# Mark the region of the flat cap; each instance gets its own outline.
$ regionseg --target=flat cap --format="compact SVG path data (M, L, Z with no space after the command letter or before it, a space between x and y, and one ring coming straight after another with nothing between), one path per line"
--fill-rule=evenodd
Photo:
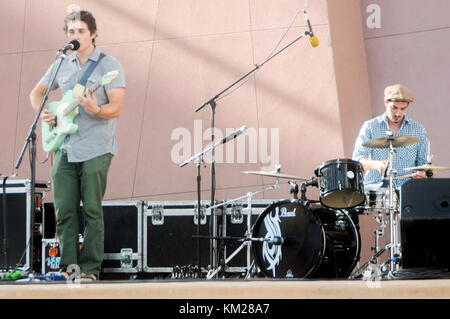
M411 92L410 91L406 86L398 84L397 84L386 87L384 91L385 100L390 101L409 102L407 103L413 102L414 99Z

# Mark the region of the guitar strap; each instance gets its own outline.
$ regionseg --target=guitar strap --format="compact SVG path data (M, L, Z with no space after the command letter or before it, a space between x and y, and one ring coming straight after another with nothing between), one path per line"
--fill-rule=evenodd
M84 87L86 87L86 84L89 77L97 66L100 61L105 55L104 53L100 53L99 58L98 57L97 61L91 61L91 62L87 69L84 73L81 79L78 83L82 85Z

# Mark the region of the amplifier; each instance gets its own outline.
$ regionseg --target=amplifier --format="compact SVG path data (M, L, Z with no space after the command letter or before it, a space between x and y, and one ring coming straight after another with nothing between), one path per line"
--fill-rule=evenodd
M402 268L450 268L450 251L448 247L450 223L450 179L432 178L426 179L416 179L405 182L401 188L400 204L402 263Z

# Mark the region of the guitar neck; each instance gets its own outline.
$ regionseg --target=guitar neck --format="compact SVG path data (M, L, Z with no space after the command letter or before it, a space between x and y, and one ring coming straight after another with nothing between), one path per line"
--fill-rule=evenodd
M77 99L75 97L75 100L73 102L66 106L66 107L64 111L64 116L66 116L72 112L79 104ZM98 81L89 88L89 90L92 94L93 93L99 89L102 85L101 79L100 81Z

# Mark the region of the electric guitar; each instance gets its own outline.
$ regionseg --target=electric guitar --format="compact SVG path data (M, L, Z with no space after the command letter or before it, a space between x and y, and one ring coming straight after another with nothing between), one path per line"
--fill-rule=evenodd
M55 126L49 126L46 121L42 121L42 139L43 149L47 152L53 152L57 151L64 141L67 135L74 134L78 129L78 125L73 123L75 118L79 113L77 97L84 89L84 87L78 84L73 89L66 92L61 100L49 103L47 109L52 111L56 121ZM104 85L109 84L115 80L118 76L118 70L110 71L97 82L88 89L92 93Z

